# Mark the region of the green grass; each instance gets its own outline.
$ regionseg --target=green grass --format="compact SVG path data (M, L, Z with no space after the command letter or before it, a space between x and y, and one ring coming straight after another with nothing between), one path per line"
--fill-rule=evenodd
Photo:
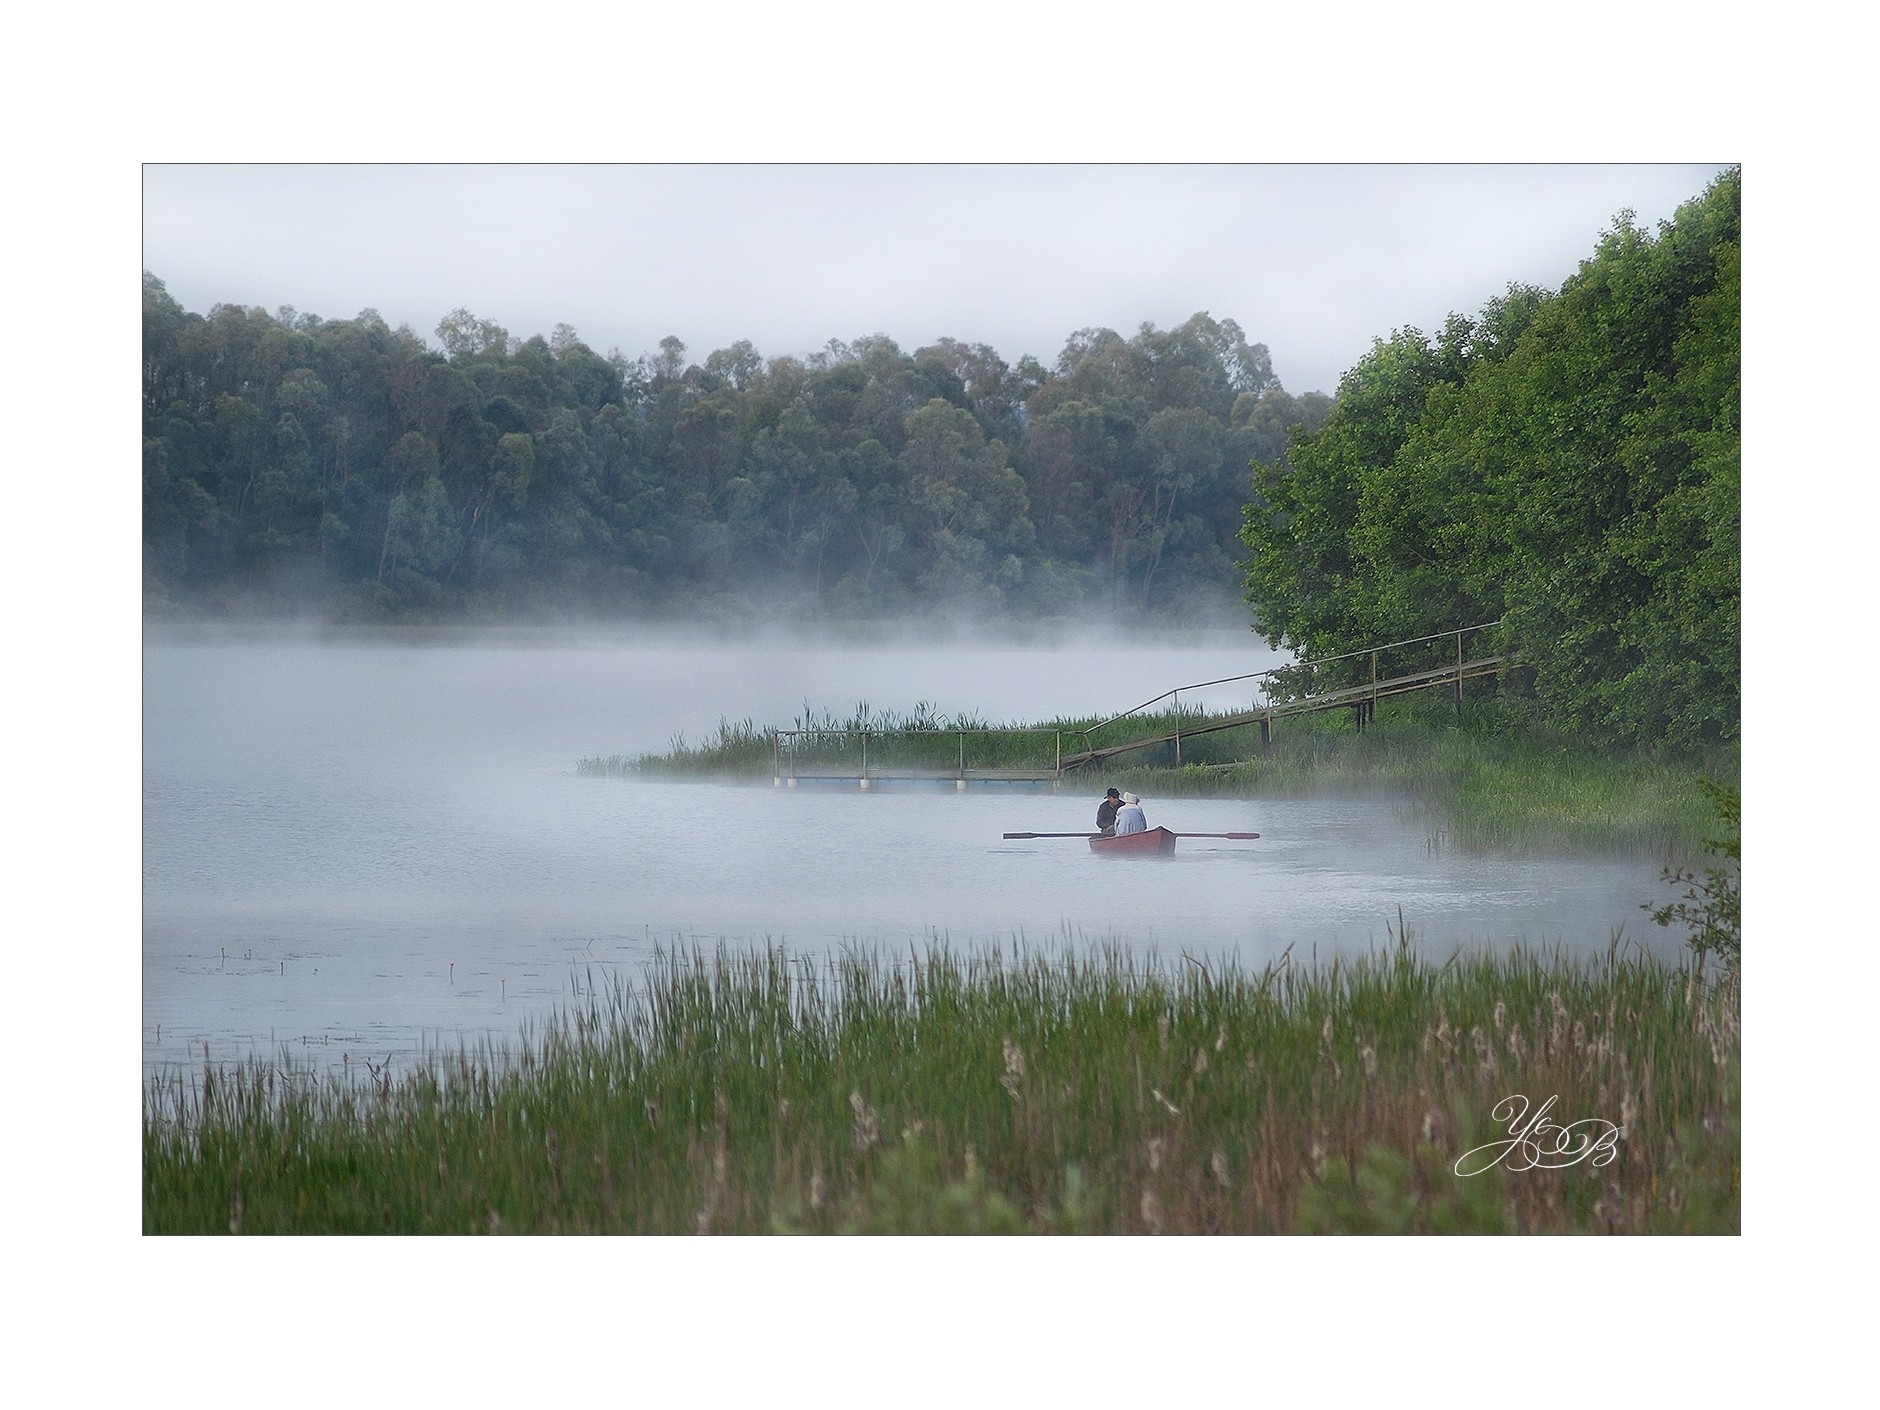
M1044 723L1040 725L993 724L973 715L941 716L925 701L908 713L878 712L863 701L845 718L806 708L786 729L805 732L798 740L783 742L783 751L794 749L798 767L860 769L865 746L871 768L955 769L963 762L970 768L1050 769L1056 765L1060 735L1064 753L1083 748L1082 730L1098 721ZM775 767L790 768L790 753L780 753L771 729L758 727L750 718L735 722L722 717L716 732L695 744L676 734L663 753L585 757L577 761L577 774L596 777L689 777L772 778Z
M1452 715L1406 704L1360 732L1337 730L1329 720L1275 739L1272 755L1220 771L1222 784L1264 797L1381 794L1404 799L1419 810L1437 841L1460 848L1549 855L1606 852L1676 859L1696 853L1714 816L1703 778L1736 784L1740 767L1734 749L1699 758L1590 749L1534 726L1509 727L1484 713L1457 726Z
M1113 948L1088 956L1017 951L893 956L855 951L821 963L782 952L663 955L638 982L588 982L548 1027L510 1050L463 1053L408 1076L348 1083L282 1062L154 1082L145 1095L143 1206L146 1233L834 1233L1737 1232L1740 1071L1737 982L1616 953L1594 964L1526 953L1424 962L1405 944L1390 953L1308 969L1286 961L1256 973L1181 958L1169 966ZM1458 1176L1462 1153L1509 1134L1491 1113L1512 1094L1554 1099L1559 1124L1588 1117L1627 1126L1611 1164Z

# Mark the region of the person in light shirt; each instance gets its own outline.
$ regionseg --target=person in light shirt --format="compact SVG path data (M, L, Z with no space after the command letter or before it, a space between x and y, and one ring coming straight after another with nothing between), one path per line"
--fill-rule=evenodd
M1115 835L1122 836L1147 830L1146 818L1139 796L1132 793L1123 793L1123 806L1117 813L1115 823Z

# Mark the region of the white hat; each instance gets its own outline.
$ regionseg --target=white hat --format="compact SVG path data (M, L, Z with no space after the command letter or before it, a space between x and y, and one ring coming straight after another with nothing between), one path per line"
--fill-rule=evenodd
M1125 804L1130 805L1139 805L1141 801L1138 795L1131 793L1124 793L1122 796Z

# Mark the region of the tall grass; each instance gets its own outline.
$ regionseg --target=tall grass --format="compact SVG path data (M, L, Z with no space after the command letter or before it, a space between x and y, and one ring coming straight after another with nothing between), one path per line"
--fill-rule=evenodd
M513 1050L459 1053L400 1080L379 1072L361 1083L260 1063L148 1087L144 1127L145 1232L1099 1233L1458 1232L1736 1232L1738 1225L1739 1026L1735 975L1708 986L1693 971L1616 953L1592 965L1530 953L1424 962L1405 943L1393 952L1310 968L1287 961L1255 973L1181 958L1172 967L1125 952L847 953L823 963L784 952L663 954L638 982L588 980L554 1022ZM1457 1175L1462 1153L1510 1134L1494 1108L1513 1095L1555 1100L1554 1120L1601 1119L1627 1128L1611 1163Z
M1437 840L1467 850L1521 851L1542 854L1609 852L1670 858L1688 856L1698 850L1714 816L1703 779L1736 780L1740 766L1734 749L1700 758L1595 750L1535 726L1507 728L1486 711L1459 726L1442 712L1407 704L1380 717L1361 732L1337 729L1338 720L1304 721L1274 739L1271 753L1216 772L1221 785L1267 798L1379 793L1402 798L1419 809Z

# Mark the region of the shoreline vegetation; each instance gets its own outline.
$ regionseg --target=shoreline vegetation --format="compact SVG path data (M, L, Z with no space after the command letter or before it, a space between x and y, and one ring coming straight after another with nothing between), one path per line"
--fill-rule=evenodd
M1666 868L1687 899L1652 918L1692 925L1692 957L1671 965L1615 937L1603 959L1517 949L1423 956L1400 924L1393 946L1356 960L1285 955L1260 971L1116 947L952 951L942 939L908 954L661 951L638 980L585 967L572 974L572 1000L517 1041L339 1077L293 1057L159 1075L144 1088L144 1233L1109 1234L1740 1233L1740 924L1733 872ZM1398 701L1359 735L1329 719L1295 723L1256 764L1114 771L1105 777L1155 780L1157 796L1249 789L1258 794L1391 787L1443 817L1457 845L1635 847L1739 857L1735 841L1692 840L1737 817L1693 761L1577 751L1492 709L1447 722L1428 702ZM771 767L771 737L748 722L656 757L582 762L583 772L746 779ZM922 705L905 718L858 712L927 744L962 726ZM1704 761L1732 779L1735 756Z
M1147 746L1095 767L1065 774L1062 787L1085 785L1094 797L1113 783L1149 798L1226 797L1385 796L1401 800L1430 831L1432 845L1536 855L1632 855L1682 865L1703 852L1715 815L1707 783L1735 790L1741 773L1735 744L1699 751L1660 751L1584 743L1533 718L1519 697L1486 696L1468 701L1459 720L1450 703L1427 694L1379 702L1375 717L1360 731L1348 711L1279 721L1264 754L1255 724L1185 737L1179 767L1171 743ZM975 768L1051 768L1055 752L1106 746L1204 724L1213 714L1161 712L1109 723L1092 717L999 725L969 714L947 718L923 701L907 713L875 711L864 702L845 718L806 707L785 729L829 732L801 744L797 762L860 767L861 731L868 731L871 767L952 767L964 749ZM769 727L747 720L721 720L716 732L694 743L676 734L665 753L581 757L575 771L585 777L770 781L784 756Z
M1407 934L1371 957L1306 965L1290 955L1256 973L1122 951L837 955L663 953L637 982L576 972L573 1001L517 1049L434 1057L421 1072L340 1080L282 1061L152 1081L144 1096L144 1233L514 1233L947 1234L1740 1232L1740 986L1734 966L1706 978L1700 961L1673 966L1620 948L1592 961L1526 951L1422 959Z

